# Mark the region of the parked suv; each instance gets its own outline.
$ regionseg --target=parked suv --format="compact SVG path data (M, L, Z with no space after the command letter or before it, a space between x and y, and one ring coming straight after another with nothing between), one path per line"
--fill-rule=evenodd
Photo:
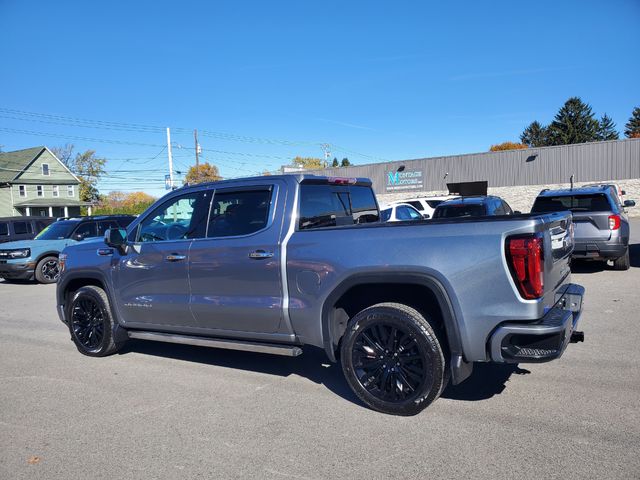
M67 246L89 238L102 237L108 228L126 228L136 217L124 215L103 216L68 218L52 223L43 230L33 239L5 243L0 246L0 278L7 280L29 280L34 278L41 283L54 283L59 277L58 255Z
M626 270L630 268L629 246L630 227L625 208L635 206L635 201L627 200L621 205L615 185L603 185L563 190L543 190L536 199L532 208L532 213L544 213L570 210L573 214L575 246L572 257L606 261L612 260L615 270Z
M8 217L0 218L0 244L20 240L27 240L31 239L55 220L49 217L31 216L18 216L16 217Z
M495 196L476 196L472 197L462 197L455 199L446 201L438 205L435 210L433 216L434 219L461 217L498 216L499 215L510 215L514 213L510 206L502 198Z

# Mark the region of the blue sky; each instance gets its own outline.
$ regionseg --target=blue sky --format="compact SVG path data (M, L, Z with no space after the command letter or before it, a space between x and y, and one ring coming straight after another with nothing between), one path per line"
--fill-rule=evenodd
M101 189L142 190L161 195L167 166L164 130L147 126L172 127L177 169L183 171L194 162L192 129L204 131L200 138L204 159L216 164L225 178L276 169L297 155L322 156L321 143L330 143L332 155L358 163L484 151L493 143L518 139L521 130L534 119L548 123L561 104L570 96L581 96L599 116L606 112L622 131L633 107L639 106L640 0L503 2L368 2L131 1L89 2L0 0L0 144L5 151L42 144L53 146L71 142L82 150L90 148L107 158L111 177L100 183Z

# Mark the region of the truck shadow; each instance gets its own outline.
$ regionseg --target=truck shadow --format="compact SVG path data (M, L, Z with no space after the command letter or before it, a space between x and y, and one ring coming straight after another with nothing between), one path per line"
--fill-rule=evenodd
M340 364L329 362L323 350L315 347L304 347L304 354L295 358L249 352L243 352L230 350L138 340L130 340L119 353L126 354L132 352L221 367L248 371L283 377L294 375L306 378L315 383L323 385L335 394L351 402L363 406L363 404L351 390L343 376ZM459 386L449 385L442 394L443 398L464 401L475 401L484 400L500 394L506 388L506 384L512 374L522 375L530 372L515 365L507 364L502 365L480 363L474 365L474 370L471 376Z
M333 364L327 358L324 350L315 347L305 346L303 354L295 358L275 355L176 344L139 340L129 340L119 353L124 354L131 352L227 368L254 372L283 377L294 375L306 378L317 384L321 384L340 397L359 405L363 405L357 397L351 390L343 376L340 364Z
M503 392L509 379L513 374L520 375L530 374L530 371L519 367L517 364L505 364L475 363L472 375L462 383L456 386L449 384L440 397L454 400L469 401L476 401L488 399Z
M633 267L640 268L640 244L636 243L637 244L632 244L629 246L630 250L630 263L631 267Z

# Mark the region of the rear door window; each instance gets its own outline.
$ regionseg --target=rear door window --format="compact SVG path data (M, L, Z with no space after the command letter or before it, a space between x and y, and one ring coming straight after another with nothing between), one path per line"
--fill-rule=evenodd
M0 236L5 236L9 235L9 232L8 223L0 223Z
M30 223L31 222L18 221L13 223L13 227L15 235L22 235L26 234L33 233L32 227Z
M424 210L424 206L421 201L409 201L405 203L407 203L411 205L419 211L423 211ZM427 202L430 206L431 206L431 202Z
M593 212L610 211L612 208L606 195L602 194L584 194L582 195L546 196L537 198L532 209L532 213L539 213L563 211L569 210L575 212L591 211Z
M271 188L255 189L228 191L216 191L212 202L207 233L207 237L223 237L248 235L263 229L267 226L272 194Z

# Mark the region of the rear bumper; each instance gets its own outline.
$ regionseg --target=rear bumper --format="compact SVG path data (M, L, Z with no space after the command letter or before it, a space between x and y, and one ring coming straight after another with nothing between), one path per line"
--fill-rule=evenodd
M572 255L573 258L590 259L615 259L624 255L627 248L627 244L622 242L618 239L614 241L592 241L582 242L576 241Z
M582 301L585 290L581 285L570 284L558 298L554 307L549 310L541 319L530 323L514 322L507 322L498 326L491 336L488 345L492 361L503 363L538 363L550 361L560 357L569 343L583 340L583 332L577 332L576 328L582 311Z
M28 280L33 278L35 265L29 261L25 263L0 263L0 278L14 279L19 280Z

